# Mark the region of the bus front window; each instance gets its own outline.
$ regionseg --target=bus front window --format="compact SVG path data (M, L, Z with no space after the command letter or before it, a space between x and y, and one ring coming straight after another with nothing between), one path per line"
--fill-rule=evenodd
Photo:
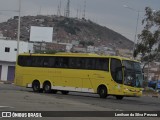
M140 63L132 61L125 60L124 59L123 64L125 68L124 73L124 84L129 86L138 87L142 87L143 81L143 76L142 71L140 65Z

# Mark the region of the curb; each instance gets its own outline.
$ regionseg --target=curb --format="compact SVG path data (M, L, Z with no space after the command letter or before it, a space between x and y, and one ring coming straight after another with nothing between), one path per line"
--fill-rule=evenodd
M0 81L0 84L14 84L14 82L2 81Z
M146 96L156 98L160 98L160 95L158 94L156 95L146 94L142 96Z

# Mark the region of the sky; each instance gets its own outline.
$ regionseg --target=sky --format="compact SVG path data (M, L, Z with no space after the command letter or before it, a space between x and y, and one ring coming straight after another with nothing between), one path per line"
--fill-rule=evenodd
M84 13L84 5L85 1L86 1L85 18L93 21L103 26L105 26L121 34L131 40L136 42L134 39L136 33L137 19L138 18L138 27L137 34L140 34L141 30L143 29L142 22L141 22L144 17L145 13L145 7L150 7L155 10L160 10L160 0L74 0L70 0L70 17L77 17L77 15L80 19ZM66 8L67 0L25 0L21 0L21 14L22 16L29 15L39 15L37 14L46 15L57 15L58 8L58 4L59 6L61 1L61 14L64 15L64 12ZM13 16L18 15L19 0L0 0L0 22L6 21L8 18L12 18ZM133 9L130 9L123 6L125 5ZM140 11L139 14L139 19L138 16L138 11Z

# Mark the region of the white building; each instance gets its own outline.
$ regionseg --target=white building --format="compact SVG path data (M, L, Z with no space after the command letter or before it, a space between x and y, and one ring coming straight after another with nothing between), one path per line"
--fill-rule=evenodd
M13 40L0 40L0 80L5 81L12 81L14 79L15 65L16 61L17 49L17 41ZM33 47L32 43L24 42L20 42L19 44L20 48L19 49L19 53L22 53L29 52L29 49L32 53L33 51Z
M73 46L73 44L67 43L59 43L57 44L66 45L66 52L70 52Z

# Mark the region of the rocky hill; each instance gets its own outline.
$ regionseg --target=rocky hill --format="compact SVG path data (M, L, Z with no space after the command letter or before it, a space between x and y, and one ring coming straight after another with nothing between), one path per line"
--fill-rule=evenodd
M70 42L73 40L78 41L82 41L91 42L95 45L93 46L101 46L101 45L117 47L117 48L132 49L133 43L133 42L128 39L120 34L106 27L102 26L99 25L89 20L83 19L70 18L54 16L46 16L39 15L35 16L27 16L21 17L21 37L20 35L21 40L27 41L29 40L30 32L30 27L33 26L37 26L52 27L54 28L53 39L59 42ZM4 37L9 37L12 39L17 39L17 30L18 18L16 15L15 17L10 19L6 22L0 23L0 30L2 33Z

